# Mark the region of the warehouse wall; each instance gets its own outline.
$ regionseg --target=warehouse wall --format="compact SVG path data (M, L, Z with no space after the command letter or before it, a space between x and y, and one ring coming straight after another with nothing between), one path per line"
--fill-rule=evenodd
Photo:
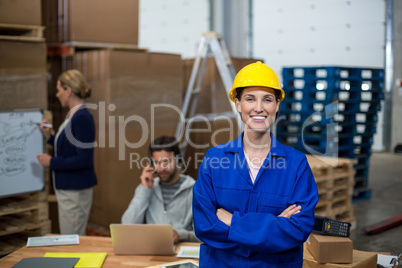
M253 0L253 56L264 59L266 63L280 74L282 67L335 65L342 66L369 67L384 68L385 20L385 0L351 0L347 1L331 0L320 1L316 0L305 1L293 0L284 1L264 0ZM384 150L382 138L383 129L382 112L378 116L380 120L377 125L377 133L374 137L373 150Z
M263 0L252 0L252 57L262 59L279 73L283 67L296 66L336 65L347 66L384 68L385 24L385 0L313 0L307 1L291 0L285 1ZM141 47L146 47L153 51L181 54L183 58L195 57L196 48L202 32L209 30L210 8L208 0L193 1L179 0L166 1L160 0L147 1L141 0L140 5L140 31L139 43ZM402 114L400 100L402 93L402 89L395 88L394 92L392 125L392 148L402 140L402 127L398 127ZM378 151L384 150L383 137L383 115L382 110L378 115L377 132L374 136L373 150ZM396 0L395 4L394 47L395 54L399 54L401 36L398 18L401 2ZM402 77L400 64L401 56L395 55L395 79ZM246 29L237 29L240 35L247 35Z
M157 0L147 1L141 0L140 3L139 43L140 47L147 48L154 52L161 52L181 54L183 58L194 57L196 52L198 41L200 40L201 34L209 29L209 0L199 0L195 1L187 0Z

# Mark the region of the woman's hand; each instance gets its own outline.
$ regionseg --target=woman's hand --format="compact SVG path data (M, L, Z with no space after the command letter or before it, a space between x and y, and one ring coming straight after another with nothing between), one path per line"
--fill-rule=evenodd
M43 124L48 124L50 123L46 120L42 120L42 122L40 124L40 128L42 132L46 139L47 140L49 140L51 136L51 133L52 129L50 128L44 127Z
M231 225L232 217L233 215L229 212L222 208L218 208L220 209L217 209L216 214L219 220L226 224L226 225L230 227Z
M52 157L48 154L37 154L37 158L41 166L42 165L44 167L50 167L50 162Z
M292 205L287 208L279 215L278 216L278 217L282 217L289 218L294 215L300 212L301 210L301 206L296 206L296 204L294 204Z

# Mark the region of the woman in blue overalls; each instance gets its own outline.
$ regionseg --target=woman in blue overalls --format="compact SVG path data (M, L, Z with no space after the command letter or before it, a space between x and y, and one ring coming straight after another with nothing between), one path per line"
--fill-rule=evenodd
M244 132L235 140L215 147L209 150L204 158L199 170L199 177L193 189L193 213L196 236L203 241L200 253L200 267L302 267L303 259L303 244L314 226L314 211L318 198L317 188L305 155L290 147L283 145L276 141L270 130L278 114L280 103L285 96L278 77L273 70L261 62L246 65L236 76L229 97L235 104L244 124Z

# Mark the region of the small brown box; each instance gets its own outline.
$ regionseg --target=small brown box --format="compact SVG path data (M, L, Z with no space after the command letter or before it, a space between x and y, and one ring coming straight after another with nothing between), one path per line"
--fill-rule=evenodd
M41 0L0 0L0 23L12 24L29 25L34 25L38 26L41 25Z
M42 42L30 42L7 40L0 40L0 89L1 91L0 106L2 110L25 109L47 109L46 51L46 45Z
M134 45L138 44L138 28L139 0L133 0L62 0L58 1L50 0L42 0L42 19L43 23L46 27L45 31L46 43L74 42L105 43L112 43Z
M311 254L316 259L318 263L351 263L353 260L353 241L347 237L327 236L315 234L311 234L306 243L307 247Z
M331 263L319 264L314 258L311 254L309 250L306 249L307 241L304 245L303 264L303 268L377 268L377 254L374 252L367 252L363 251L353 250L353 259L352 263L343 264Z

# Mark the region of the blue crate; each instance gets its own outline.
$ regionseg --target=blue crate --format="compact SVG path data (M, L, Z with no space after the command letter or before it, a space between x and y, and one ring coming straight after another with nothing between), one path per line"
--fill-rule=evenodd
M371 198L371 189L367 187L363 187L359 188L355 188L353 192L353 203L355 203L361 201L366 200Z
M382 79L377 81L373 80L357 79L346 79L332 78L328 78L324 80L316 80L314 79L308 82L306 85L312 86L316 88L320 88L324 87L325 90L332 92L355 92L353 93L366 92L379 93L383 91L384 87L384 83ZM288 83L291 84L293 83Z
M371 148L371 144L367 144L369 145L355 145L352 147L351 148L341 147L338 148L338 156L344 158L353 158L353 160L356 156L363 155L371 155L372 150Z
M367 187L369 186L368 176L360 176L355 178L354 188L358 188L356 189Z
M288 122L286 123L280 123L276 126L276 130L277 136L291 134L296 134L300 136L309 136L320 135L321 139L325 139L328 137L337 137L342 139L351 138L357 135L354 125L348 126L340 126L338 131L336 128L330 128L325 124L320 124L320 122L315 123L310 125L303 128L302 122ZM370 137L369 135L364 137Z
M377 123L378 119L378 118L377 114L367 113L357 113L353 114L337 114L334 119L336 123L337 122L340 124L348 123L350 122L356 124L370 124Z
M354 166L355 172L355 176L358 177L368 176L369 172L369 167L366 165L356 165Z
M356 135L374 135L376 133L377 127L375 124L356 124Z
M360 159L363 158L370 158L371 156L371 151L369 152L360 154L356 154L355 157L358 161Z
M356 157L356 161L357 161L356 165L359 166L366 166L368 167L370 163L370 157Z
M355 181L354 179L355 187L358 188L360 187L356 185L359 183L362 184L366 184L367 187L368 185L368 176L355 176Z
M283 82L283 88L289 91L297 91L301 90L304 92L314 92L325 91L329 93L337 92L341 91L346 92L374 92L378 93L382 92L384 88L384 84L383 80L378 80L350 79L345 79L333 77L322 78L312 77L297 78L293 77L289 78L284 77Z
M353 67L331 66L315 66L313 67L287 67L283 68L282 73L284 79L289 78L296 78L314 77L319 78L334 77L348 79L357 79L380 80L384 80L384 69L376 68Z
M375 101L365 102L358 102L360 103L352 102L347 102L339 101L338 104L337 110L338 114L353 114L360 113L373 114L377 114L377 112L381 110L381 101L379 100L373 100Z

